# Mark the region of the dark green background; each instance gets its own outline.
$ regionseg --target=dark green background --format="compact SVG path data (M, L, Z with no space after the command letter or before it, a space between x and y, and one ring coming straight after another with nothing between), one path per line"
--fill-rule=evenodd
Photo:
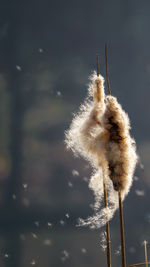
M150 210L149 206L150 178L150 125L149 121L150 105L150 0L140 0L88 0L84 1L54 0L16 0L4 1L0 0L0 266L13 267L25 267L33 265L39 267L91 267L106 266L105 256L100 247L100 233L106 228L95 231L76 227L77 218L81 216L85 218L93 212L89 205L93 202L93 196L83 178L90 176L91 170L83 160L75 159L71 153L66 152L64 144L64 131L68 128L71 121L73 112L77 111L86 94L88 77L95 68L96 64L96 54L100 53L100 69L103 76L105 74L104 45L107 41L109 54L109 68L111 87L112 92L118 99L128 113L132 124L132 134L136 140L140 160L135 174L139 179L134 182L130 193L124 203L127 262L129 264L144 261L144 250L142 243L145 239L150 242ZM118 211L111 222L111 231L113 267L121 266L120 255L115 255L120 244ZM62 262L63 250L68 250L69 258ZM72 169L79 171L79 176L72 176ZM64 226L60 224L60 220L65 222ZM52 223L52 227L48 227L48 222ZM148 252L150 258L150 248L148 244ZM83 253L82 248L86 248L86 253ZM65 217L66 213L70 214L69 218Z

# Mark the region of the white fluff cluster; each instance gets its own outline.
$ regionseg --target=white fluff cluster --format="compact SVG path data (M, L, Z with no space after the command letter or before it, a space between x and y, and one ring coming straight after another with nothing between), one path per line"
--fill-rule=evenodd
M121 191L123 200L125 196L128 193L132 183L132 179L137 160L135 141L130 136L129 129L130 131L130 125L128 116L122 109L121 105L118 103L116 98L112 96L105 96L104 91L104 80L102 76L98 76L94 73L91 78L91 83L89 87L87 100L80 107L79 113L75 115L68 131L66 131L66 137L65 141L67 148L72 150L77 155L83 156L87 160L89 161L93 168L93 173L89 183L89 188L93 190L95 198L95 214L85 220L79 218L79 225L88 225L92 228L98 228L106 223L106 216L108 221L112 218L115 211L118 207L117 191ZM100 209L103 198L103 180L107 184L108 196L108 208Z

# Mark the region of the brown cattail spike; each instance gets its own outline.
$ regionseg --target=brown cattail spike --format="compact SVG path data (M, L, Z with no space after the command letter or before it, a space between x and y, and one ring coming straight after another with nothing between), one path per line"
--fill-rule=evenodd
M109 83L108 69L108 62L107 49L107 44L105 44L105 58L106 72L106 78L107 84L109 95L111 95L110 82Z

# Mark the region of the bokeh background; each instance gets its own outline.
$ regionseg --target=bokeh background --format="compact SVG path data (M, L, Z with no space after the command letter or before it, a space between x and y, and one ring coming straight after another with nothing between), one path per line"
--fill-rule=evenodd
M106 256L100 245L101 235L106 228L93 231L87 228L76 228L77 217L85 218L93 213L92 206L94 199L87 182L90 176L91 169L85 161L73 157L72 153L65 151L64 140L64 131L68 128L72 118L72 114L77 111L87 92L88 77L95 68L96 64L96 54L100 54L100 72L105 76L104 43L108 43L109 63L109 73L112 93L116 96L123 107L129 114L132 125L131 133L136 140L140 160L135 174L134 181L131 191L124 203L124 211L127 264L144 261L144 248L142 244L144 240L150 241L150 129L149 117L150 107L150 0L141 0L112 1L104 0L18 0L0 0L0 267L25 267L33 265L37 267L91 267L106 266ZM111 223L112 257L112 266L121 266L120 249L120 238L118 213L117 211ZM150 258L150 247L148 243L148 252Z

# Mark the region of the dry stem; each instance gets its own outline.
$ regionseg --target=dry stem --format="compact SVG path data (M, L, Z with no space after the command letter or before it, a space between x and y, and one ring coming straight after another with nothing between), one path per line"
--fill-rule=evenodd
M107 249L107 266L110 267L111 267L111 254L110 239L110 233L109 222L107 216L106 217L106 233ZM104 176L103 178L103 182L104 198L105 207L106 209L108 205L107 204L107 190ZM97 55L97 75L98 77L100 73L99 66L99 55Z
M120 222L120 227L121 241L121 245L122 261L122 267L126 267L126 262L125 245L124 228L123 215L122 200L121 196L121 192L119 190L118 194L119 202L119 206ZM111 95L110 82L109 83L108 67L108 63L107 48L107 44L105 44L105 57L106 71L106 75L107 85L109 93L109 95Z
M144 241L144 245L145 255L145 266L148 267L147 256L147 243L148 242Z
M141 266L145 265L145 262L141 263L133 264L128 266L126 267L130 267ZM147 262L147 264L150 264L150 262Z
M99 65L99 55L97 55L97 76L101 75L100 74Z
M126 261L125 246L125 241L124 232L124 228L123 213L122 200L121 196L121 192L119 190L118 194L119 200L119 207L120 223L120 228L121 240L121 244L122 260L122 267L126 267Z
M109 93L109 95L111 95L110 82L109 83L108 69L108 62L107 49L107 44L105 44L105 57L106 71L106 75L107 85Z
M109 222L107 218L107 215L106 217L106 231L107 237L106 235L107 245L107 263L108 267L111 267L111 254L110 239L110 233ZM105 178L103 178L103 184L104 194L104 198L105 208L107 208L107 191L106 187Z

